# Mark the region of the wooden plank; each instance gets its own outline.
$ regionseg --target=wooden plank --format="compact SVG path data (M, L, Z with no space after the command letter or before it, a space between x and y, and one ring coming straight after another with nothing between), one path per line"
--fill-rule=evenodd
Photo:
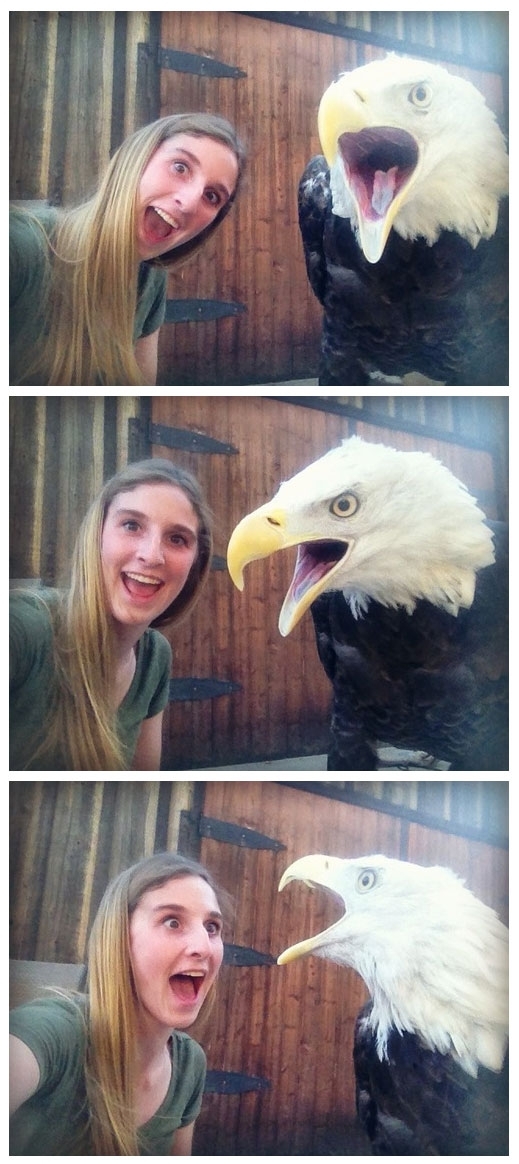
M46 197L47 172L49 141L49 110L52 106L54 79L53 61L55 46L57 15L52 13L16 12L10 14L10 197L14 199L40 199Z

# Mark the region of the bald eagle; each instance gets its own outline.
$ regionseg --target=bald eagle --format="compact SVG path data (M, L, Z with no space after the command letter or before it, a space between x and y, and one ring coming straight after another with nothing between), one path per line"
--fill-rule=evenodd
M353 968L364 980L371 998L357 1018L354 1039L354 1062L358 1116L372 1144L373 1154L412 1155L508 1155L508 931L491 908L479 901L449 869L416 865L378 855L344 860L334 856L314 855L299 858L285 871L278 889L295 879L328 890L340 898L346 913L325 931L288 948L277 959L282 965L309 953Z
M294 574L279 617L280 635L287 636L311 606L320 660L334 689L328 770L376 770L387 747L413 751L411 765L463 770L504 770L508 769L507 590L507 532L503 523L489 523L473 497L445 466L425 452L402 452L352 437L281 485L274 499L241 520L228 543L228 570L238 589L243 589L243 568L247 563L287 547L298 546Z
M324 92L317 115L322 154L310 160L301 178L298 196L300 228L309 282L324 310L319 381L321 385L367 385L375 382L399 383L407 374L450 385L504 385L508 383L508 160L504 137L481 93L469 82L433 64L390 55L342 75Z

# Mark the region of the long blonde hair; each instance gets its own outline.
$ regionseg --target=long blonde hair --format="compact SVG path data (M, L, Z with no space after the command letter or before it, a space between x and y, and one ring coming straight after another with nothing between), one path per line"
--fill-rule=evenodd
M223 912L228 908L228 898L216 885L205 867L176 853L159 853L142 860L120 874L110 883L102 899L90 934L87 964L87 1053L86 1074L87 1100L95 1155L139 1155L135 1110L135 1088L136 1018L138 1002L131 966L129 929L131 917L143 894L174 878L189 876L201 877L211 886ZM200 1014L210 1009L214 1001L214 984L202 1006Z
M197 554L183 589L171 604L150 626L157 628L171 627L187 616L197 601L210 571L212 548L212 516L197 481L190 473L166 460L156 458L129 464L108 481L92 504L81 525L73 555L70 588L56 605L48 608L52 620L56 679L52 703L45 734L31 760L60 756L68 769L75 771L107 771L127 769L129 765L116 731L116 712L113 707L113 690L115 674L115 641L107 610L107 602L101 562L101 537L108 508L117 494L131 491L140 485L163 482L177 486L186 494L198 518Z
M47 256L47 266L43 281L43 310L44 326L36 352L28 353L20 382L38 376L41 383L52 385L141 385L145 383L135 358L133 333L138 299L139 260L135 230L136 210L140 178L153 153L165 140L182 133L211 137L228 146L238 160L238 180L233 194L214 219L198 236L154 261L155 265L170 267L181 263L198 251L229 211L236 196L245 161L245 149L228 121L215 115L194 113L170 115L138 130L124 141L115 153L95 195L79 207L61 211L49 237L41 224ZM37 225L37 216L25 211Z

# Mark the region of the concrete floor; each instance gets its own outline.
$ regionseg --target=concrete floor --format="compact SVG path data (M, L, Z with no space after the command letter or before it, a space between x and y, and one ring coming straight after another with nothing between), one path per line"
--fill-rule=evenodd
M313 770L326 770L326 765L327 759L326 755L318 755L320 756L303 757L284 759L273 761L256 762L248 764L224 766L225 767L204 769L206 771L277 771L300 770L310 771Z

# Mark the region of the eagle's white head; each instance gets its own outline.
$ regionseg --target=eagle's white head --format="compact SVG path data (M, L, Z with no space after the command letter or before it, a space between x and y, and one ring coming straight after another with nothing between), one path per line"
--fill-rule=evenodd
M508 931L494 911L473 895L449 868L422 866L378 855L345 860L320 854L303 857L291 864L280 881L280 891L293 879L325 889L339 897L346 913L325 931L288 948L277 958L280 965L310 953L353 968L363 979L374 1003L369 1022L376 1034L379 1057L385 1056L389 1033L393 1028L418 1034L426 1047L453 1055L470 1075L476 1076L480 1064L496 1072L501 1069L508 1039Z
M367 261L375 264L382 256L391 228L406 239L423 238L432 246L442 230L455 231L475 247L482 238L492 237L497 225L499 201L508 192L508 159L504 137L482 94L470 82L431 63L391 55L341 75L324 93L319 107L318 126L322 149L330 168L333 212L350 220Z
M427 453L400 451L352 437L282 484L272 500L244 518L233 531L228 548L228 568L235 585L242 590L244 565L286 547L298 546L294 575L280 614L279 629L283 636L288 635L317 596L327 590L341 590L356 616L366 611L371 599L392 607L402 606L411 614L419 599L425 599L454 615L474 601L476 571L494 562L493 539L482 512L463 484L442 464Z

